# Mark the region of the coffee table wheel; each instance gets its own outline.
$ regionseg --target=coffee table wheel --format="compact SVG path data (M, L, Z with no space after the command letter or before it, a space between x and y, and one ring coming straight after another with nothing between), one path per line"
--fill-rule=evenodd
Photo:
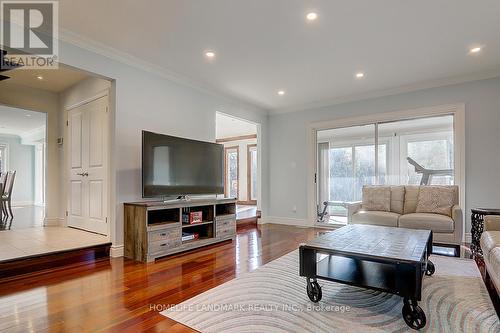
M435 265L430 261L428 261L427 264L427 268L425 274L428 276L432 276L435 272Z
M426 317L424 311L418 306L417 301L404 299L404 304L402 310L403 319L409 327L413 329L418 330L426 326Z
M314 279L309 279L308 277L307 282L307 294L310 300L315 303L319 302L322 298L322 291L321 287L318 282Z

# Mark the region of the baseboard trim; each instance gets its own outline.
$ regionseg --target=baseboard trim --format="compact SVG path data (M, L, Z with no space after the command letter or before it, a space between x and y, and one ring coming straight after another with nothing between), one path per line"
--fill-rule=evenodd
M59 218L44 218L43 225L46 226L63 226L64 220L65 219Z
M112 245L110 249L110 257L116 258L119 257L123 257L124 255L124 245Z
M314 226L305 219L292 218L286 217L267 216L258 219L258 224L278 224L295 226L302 227L312 227Z
M34 204L34 202L32 201L12 201L12 207L29 206L33 206Z

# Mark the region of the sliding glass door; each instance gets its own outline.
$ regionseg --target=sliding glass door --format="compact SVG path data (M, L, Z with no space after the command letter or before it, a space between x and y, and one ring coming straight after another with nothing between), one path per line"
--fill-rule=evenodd
M380 184L403 185L454 185L454 120L452 115L437 117L432 117L383 123L378 124L378 135L379 147L389 147L389 167L386 179Z
M338 128L317 131L317 203L318 213L323 213L326 201L328 217L319 218L323 222L346 223L347 203L362 200L362 189L364 185L380 185L389 184L393 185L420 184L454 184L454 172L453 115L437 117L432 117Z

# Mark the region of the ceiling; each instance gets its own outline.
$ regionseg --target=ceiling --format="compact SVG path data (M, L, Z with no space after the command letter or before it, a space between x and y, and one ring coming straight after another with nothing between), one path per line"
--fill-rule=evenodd
M76 84L84 79L90 77L86 73L60 64L58 69L47 69L43 70L27 69L20 68L2 73L11 78L0 82L0 88L2 84L17 84L27 86L52 92L59 93Z
M257 134L257 125L253 123L235 118L218 112L216 114L216 139L220 139L229 138L247 135Z
M424 87L500 75L500 0L423 0L417 1L383 0L374 1L358 0L343 1L337 0L216 0L204 1L194 0L148 1L124 0L60 0L60 24L64 31L68 30L83 40L90 40L164 69L166 73L171 73L272 111L291 111L307 106L357 99L376 94L387 94L403 87ZM319 19L308 23L304 16L311 11L317 12ZM467 50L478 45L484 47L479 54L471 55ZM215 51L215 56L211 61L203 55L207 50ZM364 79L355 79L356 72L365 72ZM276 93L280 90L286 91L282 97Z
M34 131L46 126L46 114L41 112L28 111L26 110L0 105L0 134L7 134L18 135L20 136L29 132Z

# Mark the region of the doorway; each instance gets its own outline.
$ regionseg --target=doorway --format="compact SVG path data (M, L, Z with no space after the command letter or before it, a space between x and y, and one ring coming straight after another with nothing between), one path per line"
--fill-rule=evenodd
M28 257L50 255L55 252L71 251L93 246L109 244L110 236L107 214L110 197L107 183L101 179L92 177L101 157L107 164L109 157L110 132L107 127L113 127L99 118L97 126L88 125L91 131L86 138L91 142L100 141L101 151L89 157L89 168L84 171L89 173L88 184L89 201L80 207L84 208L87 204L90 218L104 216L105 228L75 228L76 224L68 223L69 211L66 205L70 192L67 186L68 175L65 162L72 151L71 143L66 134L69 123L67 117L69 111L104 96L107 102L111 87L111 81L59 63L58 69L44 70L21 68L6 71L6 78L0 82L0 103L15 110L19 119L18 124L32 127L24 130L22 135L17 135L14 141L0 140L0 169L4 172L15 172L12 193L12 213L6 228L0 231L0 239L2 243L0 262ZM20 158L15 153L30 148L30 159L19 164ZM8 122L4 119L0 119L0 130L9 130ZM106 127L106 134L100 136L99 126ZM32 124L40 117L44 118L39 122L44 126ZM89 147L84 147L80 152L91 151ZM105 186L106 192L98 191ZM12 137L16 133L7 133ZM0 111L0 118L5 113ZM24 170L29 167L29 174ZM29 196L22 195L29 192Z
M463 106L459 105L448 106L402 112L382 114L372 120L362 119L349 119L330 124L324 123L314 130L316 158L315 165L315 198L316 222L323 224L347 224L347 206L352 202L359 202L362 198L362 187L368 185L459 185L461 205L464 205L463 186Z
M0 104L0 186L3 198L2 202L3 210L0 214L0 229L4 230L30 228L43 226L45 214L45 167L46 161L45 157L47 117L46 113L21 109Z
M216 112L216 142L224 145L224 193L225 197L237 198L237 219L247 219L251 218L256 220L258 213L260 182L260 165L258 135L258 124L222 113Z

